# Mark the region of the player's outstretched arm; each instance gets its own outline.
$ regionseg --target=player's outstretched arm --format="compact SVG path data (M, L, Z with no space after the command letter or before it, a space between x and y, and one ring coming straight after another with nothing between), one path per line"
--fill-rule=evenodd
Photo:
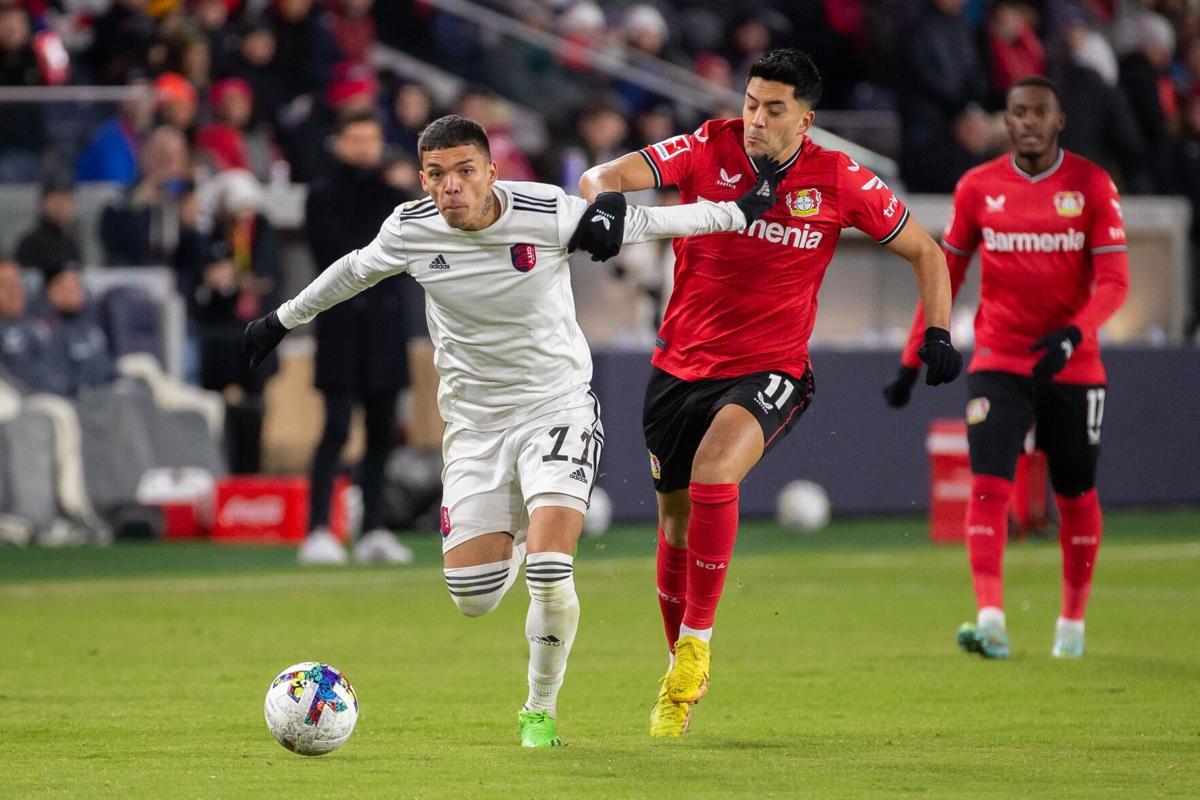
M929 386L952 382L962 369L962 357L952 345L949 331L952 296L952 285L945 257L941 248L915 220L910 219L900 234L886 246L889 250L906 259L912 266L921 296L921 304L925 319L924 341L917 352L919 359L927 365L926 382ZM905 365L895 381L884 389L885 397L891 405L898 407L905 404L916 377L915 367Z
M394 215L385 222L379 234L367 247L347 254L324 270L298 295L267 315L248 324L243 334L243 349L252 369L258 369L291 329L310 321L323 311L358 294L388 276L404 271L404 263L398 233L398 218Z
M656 187L655 177L645 159L640 153L634 152L592 167L583 173L579 181L580 196L589 201L594 201L602 192L633 192Z
M758 176L748 191L735 201L713 202L701 200L695 203L665 207L631 207L627 215L624 242L632 243L717 232L737 231L745 228L770 210L777 201L776 189L787 173L777 162L764 158L754 160Z

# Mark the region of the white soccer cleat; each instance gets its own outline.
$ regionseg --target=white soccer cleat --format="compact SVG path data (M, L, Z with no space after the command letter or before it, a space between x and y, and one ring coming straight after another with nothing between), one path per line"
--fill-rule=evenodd
M308 566L339 565L347 563L348 557L346 550L327 528L321 527L311 531L299 549L298 558L300 564Z
M391 532L382 528L365 533L354 546L353 555L355 561L363 563L392 564L410 564L414 559L414 553L410 548L399 542Z
M1054 658L1065 659L1078 659L1083 657L1085 650L1084 624L1082 620L1068 620L1060 617L1057 621L1054 642L1051 653Z

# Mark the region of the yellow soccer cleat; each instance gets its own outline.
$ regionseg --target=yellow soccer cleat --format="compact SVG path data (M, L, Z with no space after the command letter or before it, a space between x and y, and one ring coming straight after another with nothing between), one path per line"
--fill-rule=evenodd
M650 736L656 738L676 738L681 737L688 727L691 711L691 703L675 703L668 697L667 688L669 673L660 680L658 696L652 709L650 720Z
M692 636L684 636L676 643L674 665L666 677L667 693L670 700L677 703L696 703L707 693L709 686L710 661L711 660L710 644Z

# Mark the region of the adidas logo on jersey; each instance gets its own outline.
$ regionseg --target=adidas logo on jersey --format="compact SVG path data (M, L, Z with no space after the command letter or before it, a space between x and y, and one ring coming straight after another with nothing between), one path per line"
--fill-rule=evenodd
M571 479L577 480L586 484L588 481L587 477L582 467L580 467L568 476Z
M450 266L442 254L438 254L429 264L429 269L434 270L449 270Z
M1007 232L994 230L985 226L982 231L985 249L992 252L1047 253L1082 251L1085 246L1086 237L1083 232L1070 228L1064 233Z

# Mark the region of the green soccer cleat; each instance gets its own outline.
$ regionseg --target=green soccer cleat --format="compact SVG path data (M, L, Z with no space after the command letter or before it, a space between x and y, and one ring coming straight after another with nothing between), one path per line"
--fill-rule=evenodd
M521 746L527 748L545 748L562 746L563 743L557 734L556 725L556 718L545 711L521 711L518 715L521 738Z
M957 644L965 653L979 653L983 658L996 659L1007 659L1010 653L1008 636L1004 628L997 625L987 625L978 627L968 622L961 625L957 631Z

